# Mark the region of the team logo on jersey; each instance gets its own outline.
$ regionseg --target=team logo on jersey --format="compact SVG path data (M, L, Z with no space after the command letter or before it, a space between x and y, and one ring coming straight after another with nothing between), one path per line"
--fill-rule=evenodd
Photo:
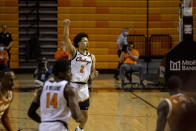
M91 61L87 61L86 59L82 59L82 57L78 57L77 56L76 61L85 62L86 64L87 65L91 63Z

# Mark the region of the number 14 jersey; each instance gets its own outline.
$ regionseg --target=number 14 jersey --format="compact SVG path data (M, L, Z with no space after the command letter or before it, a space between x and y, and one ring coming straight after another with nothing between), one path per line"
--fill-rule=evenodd
M87 83L88 80L91 72L92 60L91 54L88 51L86 55L81 54L77 49L76 53L76 55L71 61L71 66L72 78L72 82L82 82Z
M40 101L41 115L41 121L43 122L47 122L59 120L63 121L67 123L68 123L70 116L71 118L71 113L70 108L66 105L68 105L67 100L66 100L64 95L64 91L68 82L64 80L62 81L56 82L58 81L51 81L49 80L45 82L42 92Z

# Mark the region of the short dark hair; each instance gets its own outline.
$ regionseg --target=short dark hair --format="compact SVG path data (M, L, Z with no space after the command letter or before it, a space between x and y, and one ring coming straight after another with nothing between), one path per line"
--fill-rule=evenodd
M77 49L79 47L78 43L82 40L83 37L87 37L88 39L88 35L86 33L80 32L82 33L79 33L75 36L73 40L74 44L74 45Z
M55 76L59 76L58 75L61 71L62 73L65 72L70 69L70 61L62 59L60 59L56 61L55 62L53 66L53 70L52 71Z
M181 78L175 75L171 75L173 76L170 76L166 82L166 86L169 88L167 89L174 90L178 89L182 87L182 80L180 79Z
M128 41L128 46L133 45L133 48L135 48L135 43L132 41Z

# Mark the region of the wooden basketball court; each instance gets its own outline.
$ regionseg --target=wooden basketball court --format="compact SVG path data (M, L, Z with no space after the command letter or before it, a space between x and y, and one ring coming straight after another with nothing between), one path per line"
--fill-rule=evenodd
M89 111L89 118L86 126L85 131L151 131L155 130L156 126L156 121L157 117L156 112L156 108L161 100L168 96L168 92L161 92L157 90L141 90L143 91L138 90L130 92L130 91L119 89L120 85L120 81L113 80L113 74L100 74L99 78L93 81L91 94L91 103ZM20 130L21 131L37 131L39 125L27 116L27 111L32 101L34 94L35 89L33 81L34 81L33 77L29 74L24 75L19 73L15 82L15 86L14 99L11 105L10 114L10 119L13 126L16 131ZM74 131L75 128L78 124L71 119L70 121L69 128L70 131ZM4 130L1 124L0 131ZM129 88L128 84L125 88Z

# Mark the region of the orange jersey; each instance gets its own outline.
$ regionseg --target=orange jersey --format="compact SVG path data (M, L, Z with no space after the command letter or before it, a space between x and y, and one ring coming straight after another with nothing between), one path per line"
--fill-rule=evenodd
M186 110L189 105L194 103L194 100L192 98L185 95L181 93L179 93L177 94L172 96L164 100L167 102L169 106L169 110L167 118L167 121L170 129L175 129L177 125L176 124L176 123L179 119L183 113L185 113Z
M8 109L13 97L13 92L12 91L8 91L8 98L7 98L0 96L0 120L6 110Z
M123 64L137 64L137 61L136 61L131 58L130 58L128 53L125 53L123 54L124 60ZM133 50L132 48L131 53L133 56L138 56L139 58L139 54L138 50L134 49Z
M8 54L6 50L2 50L4 51L0 51L0 64L6 64L7 63L9 59Z
M62 49L58 49L55 54L55 58L56 60L60 59L64 59L68 60L69 56L68 52L66 51L62 51Z

